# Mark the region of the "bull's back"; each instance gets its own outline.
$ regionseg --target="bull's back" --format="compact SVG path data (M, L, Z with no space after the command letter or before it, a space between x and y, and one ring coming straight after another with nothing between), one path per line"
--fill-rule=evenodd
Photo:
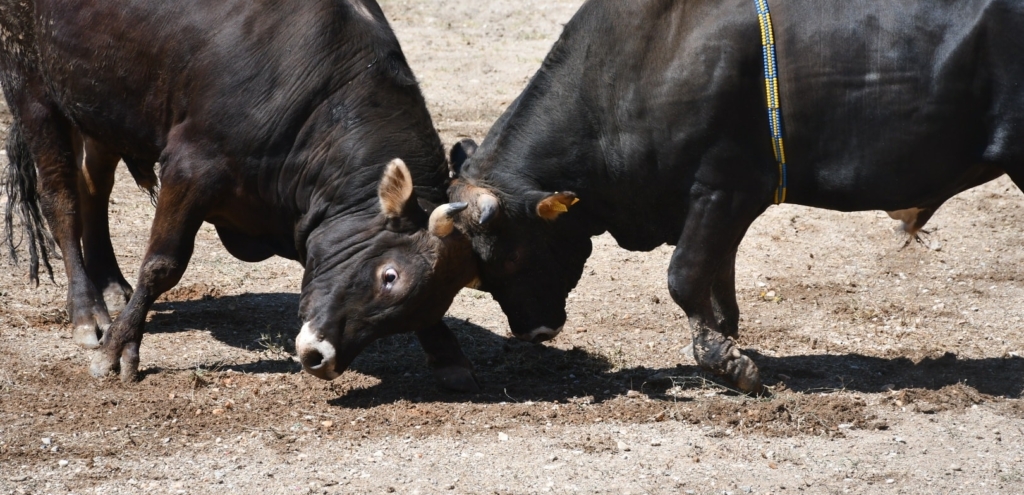
M247 0L166 2L138 0L38 0L33 3L4 0L1 5L12 10L28 4L30 23L24 22L26 12L19 12L20 23L6 23L7 31L22 30L12 35L28 42L12 49L28 51L32 56L10 57L15 70L44 83L50 99L87 134L98 136L121 152L142 159L158 160L174 127L188 119L205 123L212 139L219 130L229 130L233 140L274 140L274 127L298 119L341 79L347 64L360 64L361 46L370 46L379 39L344 43L342 36L387 38L387 34L374 29L376 20L353 14L347 3L322 0L303 2L251 2ZM354 49L343 54L342 47Z

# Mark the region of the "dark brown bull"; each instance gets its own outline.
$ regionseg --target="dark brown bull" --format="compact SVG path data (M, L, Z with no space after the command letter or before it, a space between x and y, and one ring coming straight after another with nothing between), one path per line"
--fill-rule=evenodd
M26 228L34 276L48 249L41 217L45 218L62 253L69 280L68 303L78 342L97 349L90 371L100 377L119 367L123 380L135 378L146 313L158 296L178 283L191 255L196 233L204 220L214 224L226 249L241 260L258 261L276 255L298 260L305 266L299 314L304 323L296 348L305 369L322 378L336 377L371 340L399 332L416 332L441 382L458 389L476 388L470 366L441 318L456 291L475 276L466 240L451 230L451 216L461 206L445 204L446 160L419 89L381 10L373 1L183 2L59 0L0 0L0 82L15 120L8 142L11 162L9 190ZM134 294L115 263L106 225L106 203L118 158L123 158L142 187L155 185L154 163L161 164L155 218ZM112 325L103 299L129 301Z

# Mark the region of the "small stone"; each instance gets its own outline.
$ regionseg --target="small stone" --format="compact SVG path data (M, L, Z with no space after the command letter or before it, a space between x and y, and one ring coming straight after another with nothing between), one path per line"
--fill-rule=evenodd
M212 410L212 414L215 415L220 415L224 414L225 410L221 408L217 408Z
M629 446L624 442L620 440L620 441L617 442L617 446L620 451L625 451L627 452L631 450Z
M162 439L162 443L166 444L170 442L170 437L165 437L167 438Z
M325 428L330 428L334 425L333 421L327 420L323 421L322 420L321 425Z
M509 440L509 436L505 433L503 432L499 432L498 435L498 439L503 442Z
M887 479L884 481L888 484L892 484L895 483L895 480L893 479Z
M778 469L778 467L777 463L773 462L769 462L767 466L771 469Z
M962 467L958 465L955 464L950 466L950 470L960 472L958 471L962 471Z
M661 440L655 439L650 442L651 447L652 446L661 446L662 444Z
M202 409L198 409L195 411L195 415L198 416L202 414Z
M52 441L52 439L48 437L44 437L46 438L42 438L42 443L47 446L51 445Z
M69 461L63 459L58 461L58 465L63 468L69 465Z
M634 398L638 397L642 394L638 391L634 390L629 390L626 394L627 397Z

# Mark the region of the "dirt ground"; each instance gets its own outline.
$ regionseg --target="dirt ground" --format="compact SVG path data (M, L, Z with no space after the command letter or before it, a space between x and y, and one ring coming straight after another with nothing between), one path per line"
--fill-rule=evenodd
M1024 195L1003 178L954 198L931 220L926 244L904 242L884 212L843 214L788 205L771 208L751 229L739 252L737 273L742 345L748 348L775 393L762 399L735 395L698 370L682 349L689 343L685 317L668 295L665 278L670 248L644 253L624 252L608 236L599 237L581 283L570 297L568 329L548 346L510 341L506 320L488 294L464 289L447 315L485 388L477 395L450 394L436 388L415 339L403 335L372 345L340 379L327 383L303 373L291 358L302 267L281 259L250 265L231 258L208 225L199 235L195 257L181 284L154 307L142 348L143 379L137 384L93 380L87 373L89 355L72 344L64 305L66 277L29 288L24 267L5 264L0 276L0 494L45 493L623 493L1024 493L1024 293ZM444 142L483 135L502 109L516 96L581 1L384 0L383 5L419 78ZM154 208L122 169L110 208L118 256L126 274L137 271ZM5 108L0 107L0 138L11 121Z

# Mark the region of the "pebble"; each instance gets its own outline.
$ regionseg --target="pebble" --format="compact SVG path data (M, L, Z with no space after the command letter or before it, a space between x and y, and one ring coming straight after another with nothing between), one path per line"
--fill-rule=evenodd
M627 452L631 450L629 446L624 442L620 440L620 441L617 442L617 446L620 451L627 451Z
M632 398L638 397L642 394L639 391L635 390L629 390L626 394L626 396Z
M51 438L47 437L43 437L42 440L43 445L49 446L52 442Z
M69 461L63 459L58 461L58 465L63 468L69 465Z
M652 440L650 443L651 446L661 446L662 444L661 440L655 439L656 440Z
M498 436L499 441L507 441L509 440L509 436L505 433L504 432L500 432L499 431Z

